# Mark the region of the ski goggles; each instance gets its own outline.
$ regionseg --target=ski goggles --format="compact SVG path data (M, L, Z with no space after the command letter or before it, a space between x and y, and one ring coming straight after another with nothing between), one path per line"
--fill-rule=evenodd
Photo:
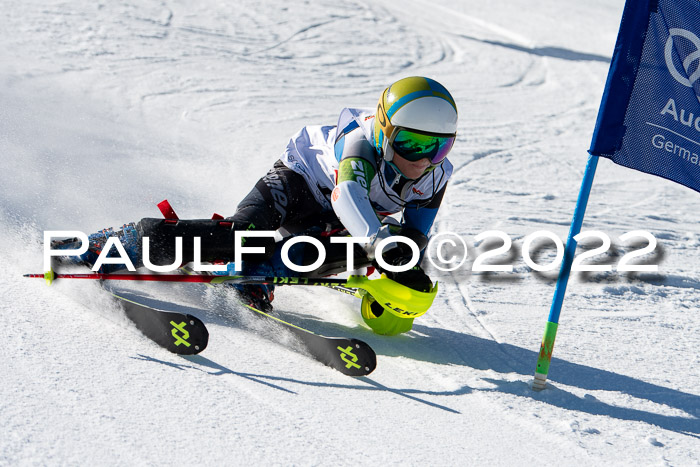
M431 164L436 165L443 161L452 148L456 138L456 134L446 134L422 132L403 128L396 128L389 142L396 154L409 161L414 162L426 158L430 159Z

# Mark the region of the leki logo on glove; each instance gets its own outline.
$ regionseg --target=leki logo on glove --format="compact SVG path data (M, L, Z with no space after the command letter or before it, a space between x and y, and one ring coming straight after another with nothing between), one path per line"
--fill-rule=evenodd
M348 346L347 348L343 348L339 346L337 348L340 352L340 357L346 364L346 368L350 369L351 368L361 368L361 366L357 364L358 358L352 351L352 347Z
M666 42L665 49L665 56L666 64L671 75L680 83L688 87L692 87L694 83L700 79L700 62L694 73L690 74L690 68L693 63L700 60L700 38L693 33L684 29L676 28L669 29L670 35ZM682 73L678 71L673 59L673 49L674 36L682 37L691 41L695 47L695 51L687 56L682 62L683 67L690 78L685 78Z
M173 321L169 322L173 327L171 332L173 337L175 338L175 345L178 346L183 343L186 347L190 347L191 345L187 340L190 336L189 332L185 329L186 323L182 322L178 324ZM178 333L182 333L182 337L180 334Z

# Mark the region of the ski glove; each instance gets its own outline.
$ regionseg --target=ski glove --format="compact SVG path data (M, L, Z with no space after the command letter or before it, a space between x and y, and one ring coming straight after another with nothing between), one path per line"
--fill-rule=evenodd
M385 239L394 236L402 236L407 238L418 246L419 251L423 251L427 245L427 237L421 232L412 228L384 225L369 241L364 248L368 258L376 264L376 249L380 242ZM382 257L386 263L395 266L399 266L407 263L412 259L413 253L411 247L407 244L403 242L390 242L384 246L382 253Z
M384 273L389 278L409 288L422 292L429 292L432 290L433 284L429 277L420 266L416 266L408 271L398 272L385 271Z
M383 269L378 263L374 254L377 245L384 239L392 236L389 230L390 226L385 224L377 233L368 244L366 248L367 255L372 259L374 267L380 272L386 274L387 277L401 284L418 291L425 292L431 291L433 285L431 280L420 266L401 272L394 272ZM382 252L382 256L385 262L393 266L400 266L409 263L413 256L413 252L408 244L401 242L396 242L387 244ZM395 235L400 235L408 238L416 244L420 251L424 250L427 244L427 237L421 232L415 229L409 228L400 228Z

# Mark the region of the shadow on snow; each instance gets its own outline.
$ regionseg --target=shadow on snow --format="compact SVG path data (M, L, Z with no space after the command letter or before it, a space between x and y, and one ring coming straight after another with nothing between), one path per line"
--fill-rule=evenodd
M465 35L458 35L462 38L487 44L522 52L537 56L548 57L572 61L592 61L606 63L610 63L611 58L605 56L576 51L558 47L528 47L516 44L476 38Z
M639 421L668 430L700 438L700 396L646 382L636 378L556 358L552 359L548 388L541 392L533 391L529 383L489 377L482 379L495 387L474 389L466 385L454 391L433 391L391 388L368 377L360 377L350 384L328 384L276 376L237 372L200 355L183 357L189 364L178 364L140 355L140 359L159 363L181 369L196 369L212 375L232 374L292 394L296 393L278 384L283 383L342 388L358 390L387 391L432 407L458 414L457 410L423 399L418 396L451 396L468 394L472 392L498 392L531 399L560 408L631 421ZM276 313L284 320L288 314L293 323L325 336L352 336L366 341L380 355L405 358L445 365L458 365L484 371L488 370L503 374L518 374L531 381L539 352L509 344L443 329L415 324L411 334L391 337L378 336L362 326L349 327L294 313ZM633 408L615 406L588 395L582 398L556 386L556 382L588 390L618 392L639 399L677 409L686 413L687 417L661 414ZM180 305L177 311L188 312L203 317L207 323L236 327L251 327L241 316L245 316L246 309L230 310L226 313L197 309ZM269 336L273 342L279 339ZM256 322L261 319L253 317Z

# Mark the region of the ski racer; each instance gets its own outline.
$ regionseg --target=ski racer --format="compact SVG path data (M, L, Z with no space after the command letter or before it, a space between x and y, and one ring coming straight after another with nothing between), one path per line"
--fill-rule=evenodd
M453 168L447 157L455 141L458 115L454 100L446 88L433 79L422 77L409 77L397 81L382 91L376 110L345 108L341 112L336 126L306 126L291 137L281 157L240 203L232 216L225 219L174 220L143 218L136 227L134 248L126 247L130 257L141 265L139 238L149 236L151 262L155 264L171 264L175 258L173 237L183 236L183 263L192 260L191 237L201 237L202 261L234 261L234 231L277 231L284 236L316 228L322 235L338 233L370 238L370 242L356 249L355 267L377 265L374 255L375 247L381 240L396 234L409 236L424 249ZM293 276L280 261L279 250L270 238L245 237L245 246L266 246L266 254L244 256L241 274ZM411 329L413 319L398 318L385 310L368 295L362 302L362 318L376 333L397 334ZM242 300L263 311L272 310L273 285L236 285ZM378 269L397 282L422 292L431 291L432 282L419 265L410 270L398 273ZM317 277L344 270L346 245L337 245L338 254L334 256L331 244L326 244L331 251L325 264L312 274ZM389 243L382 256L386 262L395 265L406 264L413 254L404 243ZM295 263L309 262L302 252ZM388 216L401 213L401 221L397 222ZM92 244L88 256L97 249Z

